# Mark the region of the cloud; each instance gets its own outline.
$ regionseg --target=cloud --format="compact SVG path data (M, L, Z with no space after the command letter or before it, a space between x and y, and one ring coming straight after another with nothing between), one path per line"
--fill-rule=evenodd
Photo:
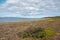
M55 11L59 11L60 10L60 6L58 5L60 5L60 1L58 0L7 0L5 3L0 6L0 12L11 12L15 14L18 14L24 16L26 15L27 16L31 15L29 16L34 16L35 14L35 17L38 13L39 15L43 14L47 14L49 12Z

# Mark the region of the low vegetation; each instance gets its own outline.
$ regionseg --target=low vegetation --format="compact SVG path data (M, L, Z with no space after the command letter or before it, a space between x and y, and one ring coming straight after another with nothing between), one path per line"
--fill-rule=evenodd
M35 39L36 38L37 39L42 38L40 39L46 38L47 40L48 37L55 36L57 34L53 31L48 29L42 28L39 28L35 29L33 31L33 29L29 31L25 31L21 33L18 34L19 38L24 38L22 39L31 37Z
M48 17L42 20L31 21L27 22L28 21L24 22L12 22L8 23L10 22L6 23L8 22L2 23L0 23L0 40L60 40L60 16L58 17Z

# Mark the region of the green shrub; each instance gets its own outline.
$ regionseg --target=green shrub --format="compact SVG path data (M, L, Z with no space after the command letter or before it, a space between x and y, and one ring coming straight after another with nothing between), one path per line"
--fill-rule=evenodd
M46 29L45 31L46 35L46 36L50 37L48 36L54 36L56 33L54 31Z
M43 28L39 28L32 30L24 32L23 32L20 34L19 35L20 38L26 38L30 37L35 38L41 38L53 36L55 35L55 32L54 31Z
M41 38L45 37L45 32L43 28L40 28L35 30L31 33L32 37L37 38Z
M29 36L30 35L26 32L24 32L18 35L20 38L28 38Z

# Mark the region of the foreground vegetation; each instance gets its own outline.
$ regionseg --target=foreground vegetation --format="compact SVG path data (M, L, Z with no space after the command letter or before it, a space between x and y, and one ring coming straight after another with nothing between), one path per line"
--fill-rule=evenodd
M41 38L41 39L45 38L45 40L49 39L48 38L48 37L55 36L57 34L53 31L45 28L38 28L36 29L37 28L33 29L31 31L31 29L27 31L25 31L21 33L18 34L19 38L24 38L22 39L26 38L31 37L35 39L37 39Z
M51 18L53 17L50 17L46 18L43 20L32 21L26 22L16 22L4 23L0 23L0 40L60 40L60 17L55 17Z

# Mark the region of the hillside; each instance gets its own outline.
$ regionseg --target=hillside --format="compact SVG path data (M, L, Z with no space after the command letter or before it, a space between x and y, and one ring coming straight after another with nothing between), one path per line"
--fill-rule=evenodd
M60 16L58 17L48 17L43 20L39 20L26 22L10 22L0 23L0 40L46 40L44 38L40 39L32 39L31 37L23 39L19 38L18 35L19 33L30 30L30 29L39 28L44 28L54 31L57 35L49 37L49 40L60 40Z

